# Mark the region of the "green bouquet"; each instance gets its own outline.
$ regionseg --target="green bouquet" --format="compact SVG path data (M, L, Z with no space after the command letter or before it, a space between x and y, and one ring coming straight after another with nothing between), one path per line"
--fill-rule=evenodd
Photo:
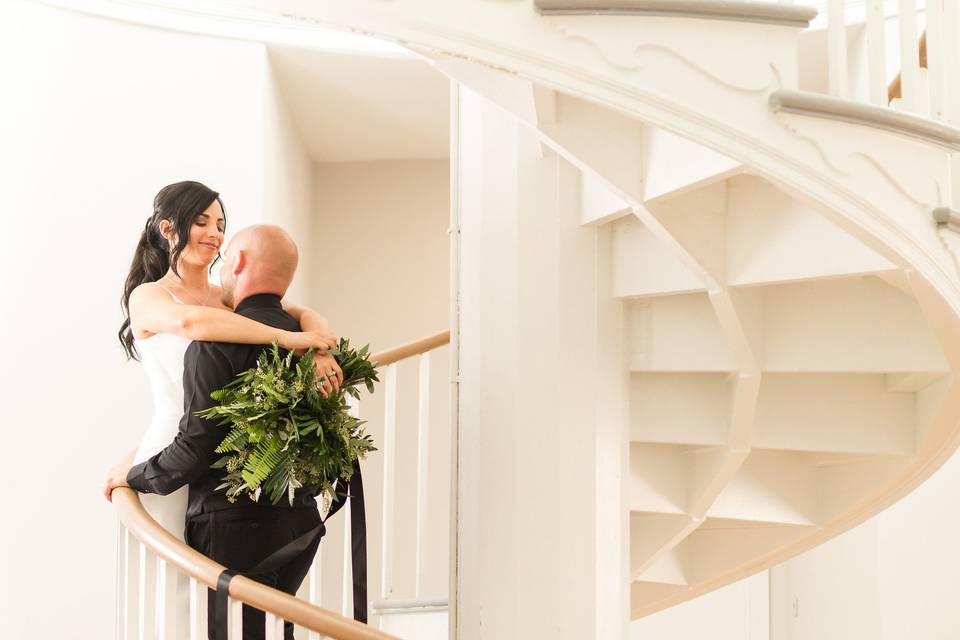
M210 394L219 404L197 414L201 417L220 420L219 425L231 427L216 451L224 455L211 466L228 472L218 490L225 489L228 500L234 503L244 492L256 503L264 490L273 505L286 495L292 505L296 489L306 485L315 486L324 497L331 498L337 478L350 479L355 461L376 450L369 435L364 434L363 421L349 415L346 394L359 399L359 385L363 384L372 394L377 376L376 369L367 357L368 345L359 350L351 349L347 339L341 338L337 346L329 350L343 370L343 379L338 393L322 396L312 348L295 362L293 351L282 357L277 342L259 356L257 366L240 374L225 387Z

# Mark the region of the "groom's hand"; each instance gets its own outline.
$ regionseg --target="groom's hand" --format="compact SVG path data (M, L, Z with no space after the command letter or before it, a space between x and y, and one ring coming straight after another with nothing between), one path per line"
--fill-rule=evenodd
M104 488L104 495L108 501L112 501L112 492L114 488L121 487L128 487L126 479L130 469L131 465L125 462L123 462L112 467L108 472Z

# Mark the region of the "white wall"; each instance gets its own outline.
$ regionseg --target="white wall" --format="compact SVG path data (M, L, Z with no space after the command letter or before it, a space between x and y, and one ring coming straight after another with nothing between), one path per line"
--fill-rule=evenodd
M879 607L878 540L877 518L875 518L798 557L771 569L772 583L771 595L773 632L771 640L803 640L878 639L884 637Z
M0 615L0 636L7 638L45 637L105 638L113 631L115 514L99 493L106 469L135 445L147 424L152 407L139 363L126 363L116 336L121 321L119 298L132 254L159 187L186 178L201 180L221 192L228 213L230 232L284 209L284 221L298 219L289 211L305 202L296 183L305 173L275 101L275 119L265 118L265 100L272 100L267 55L262 45L136 27L19 2L0 3L0 74L5 92L0 107L0 160L4 249L0 253L0 273L5 274L2 321L4 352L2 421L5 438L5 490L3 603L10 610ZM264 155L267 148L282 160L283 178L272 179Z
M768 572L764 571L670 608L632 622L630 626L630 639L635 640L689 640L703 638L714 640L770 640L769 625L769 603Z
M300 251L300 266L286 297L299 303L305 303L309 294L312 281L309 250L312 233L312 212L311 202L312 180L312 162L283 94L271 62L265 73L266 90L264 94L263 141L264 146L261 165L261 174L264 186L262 218L283 227L295 237Z
M827 543L773 569L773 640L897 640L908 637L938 640L956 639L960 623L960 612L955 605L958 596L957 577L960 573L960 556L955 551L960 534L960 517L952 507L960 500L960 456L955 455L913 492L877 516ZM799 602L799 614L793 617L792 604L795 597Z
M880 636L880 640L893 640L910 637L938 640L956 639L960 628L960 610L956 605L960 592L960 554L956 553L960 537L960 512L955 508L960 502L960 456L954 455L943 467L911 494L877 517L877 533Z
M328 317L334 330L357 347L370 343L371 353L449 329L449 237L449 171L447 161L412 160L353 163L322 163L314 165L314 219L311 260L312 306ZM429 568L424 578L422 596L447 596L449 481L450 445L448 411L449 390L448 347L437 350L431 362L431 395ZM399 365L398 398L395 583L394 597L414 597L414 554L418 376L416 359ZM382 450L371 454L363 466L367 498L369 592L371 601L380 599L381 539ZM324 606L339 608L344 518L331 519L322 547ZM364 394L360 412L378 446L383 445L383 382L372 399Z

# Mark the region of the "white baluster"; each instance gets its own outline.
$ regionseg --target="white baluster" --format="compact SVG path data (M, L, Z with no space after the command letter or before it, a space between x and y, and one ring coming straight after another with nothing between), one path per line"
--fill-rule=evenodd
M847 83L847 49L844 0L829 0L828 7L828 70L830 94L837 97L845 98L848 92Z
M156 557L154 623L154 637L158 640L173 640L175 636L175 625L176 581L177 576L174 568L170 566L161 558Z
M342 509L344 534L343 541L343 550L341 596L341 612L343 616L352 617L352 543L350 521L351 505L348 499Z
M383 476L383 501L381 553L381 599L387 599L391 595L393 588L393 576L394 508L396 447L394 442L396 437L397 367L395 362L387 366L385 374L385 404L383 454L384 459Z
M943 22L944 16L943 0L926 0L925 6L926 52L927 71L930 111L929 115L932 119L942 121L946 119L947 109L947 88L948 78L945 73L946 66L944 42L943 38L945 30Z
M242 628L243 624L242 615L243 602L228 597L228 640L243 640L243 632Z
M139 585L138 572L138 542L129 531L124 529L124 554L125 558L124 567L125 574L124 579L124 594L123 592L125 619L123 634L124 640L132 640L137 637L137 626L140 619L137 608L138 601L135 595L137 593L136 589Z
M952 1L943 2L942 16L943 20L942 43L944 73L948 81L946 88L947 96L947 109L946 120L955 126L960 125L960 3ZM954 207L960 206L960 192L954 196Z
M126 568L125 539L126 529L120 521L118 521L116 544L115 592L115 629L114 636L115 640L122 640L124 637L126 607L127 600L125 595L126 589Z
M154 576L153 565L151 561L152 555L144 544L138 541L139 552L138 573L138 640L148 640L152 621L150 605L151 601L150 590Z
M917 111L917 103L919 67L919 46L917 28L916 0L899 0L900 47L901 57L901 94L902 106L905 111L912 112Z
M265 616L265 640L284 640L284 620L271 613L267 612Z
M321 606L322 588L322 562L322 546L317 553L308 574L308 594L309 602L314 605ZM320 636L317 632L310 630L308 633L308 640L320 640Z
M888 106L888 87L886 77L886 69L884 37L884 0L866 0L867 41L870 96L870 102L875 105L884 107Z
M417 513L415 575L415 593L417 598L422 595L422 580L426 565L427 545L428 502L429 490L429 421L430 399L430 362L431 352L420 354L419 361L418 439L417 480Z
M194 578L190 578L189 592L189 600L190 640L204 640L207 636L206 622L207 602L207 587Z

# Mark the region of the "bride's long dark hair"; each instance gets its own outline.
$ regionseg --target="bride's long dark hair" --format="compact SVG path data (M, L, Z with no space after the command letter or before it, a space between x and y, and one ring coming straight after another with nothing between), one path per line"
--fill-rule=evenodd
M118 337L129 359L139 360L139 354L134 343L129 311L129 299L132 291L142 283L158 281L171 267L178 276L177 266L179 257L189 241L190 231L196 219L215 201L219 202L224 214L224 223L226 223L226 213L218 193L201 183L193 181L182 181L164 187L156 194L153 204L153 214L148 218L136 248L129 273L125 281L121 302L124 320L118 333ZM171 222L171 229L177 241L173 247L160 232L160 224L164 219ZM220 258L219 254L210 266L211 270Z

